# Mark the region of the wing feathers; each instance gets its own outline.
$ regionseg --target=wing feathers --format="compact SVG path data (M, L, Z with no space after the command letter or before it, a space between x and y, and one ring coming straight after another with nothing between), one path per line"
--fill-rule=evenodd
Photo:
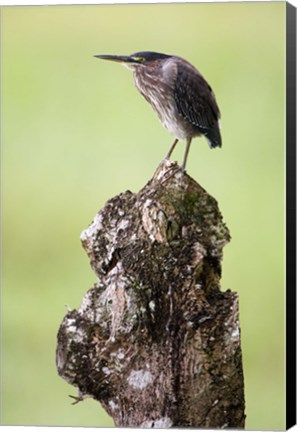
M218 121L220 117L220 112L211 88L201 74L191 65L183 62L182 64L178 63L176 80L174 92L174 96L178 111L182 116L198 128L198 130L208 138L211 147L221 146L221 139Z

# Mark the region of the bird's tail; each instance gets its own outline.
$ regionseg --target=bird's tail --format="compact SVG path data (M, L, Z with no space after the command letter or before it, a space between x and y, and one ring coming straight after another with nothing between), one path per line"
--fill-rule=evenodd
M209 129L208 130L205 134L206 137L208 141L210 148L221 147L222 147L222 142L219 125L217 123L216 125Z

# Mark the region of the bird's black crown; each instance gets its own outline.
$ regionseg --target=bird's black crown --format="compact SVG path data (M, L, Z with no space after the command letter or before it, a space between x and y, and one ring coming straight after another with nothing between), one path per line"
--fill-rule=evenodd
M148 51L142 51L144 52L139 52L135 53L130 56L132 58L136 58L143 59L143 61L150 61L159 60L172 57L173 56L161 53Z

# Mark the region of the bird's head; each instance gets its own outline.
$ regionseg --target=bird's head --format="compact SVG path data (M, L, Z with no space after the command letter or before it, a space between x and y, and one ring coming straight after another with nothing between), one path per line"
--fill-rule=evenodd
M115 61L121 63L126 66L130 69L134 70L141 67L151 66L155 64L173 56L160 53L148 51L139 52L132 54L128 56L114 55L95 55L94 57L105 60Z

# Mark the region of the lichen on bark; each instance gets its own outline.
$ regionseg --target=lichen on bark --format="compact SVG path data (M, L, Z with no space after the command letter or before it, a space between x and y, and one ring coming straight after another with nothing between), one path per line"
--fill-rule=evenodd
M81 399L87 394L97 400L112 417L117 426L162 427L244 428L244 393L237 292L220 291L221 264L224 246L230 239L229 231L222 219L216 200L172 162L164 160L146 186L137 193L125 192L109 200L80 238L99 281L86 293L79 309L67 312L58 332L57 361L58 374L78 388Z

